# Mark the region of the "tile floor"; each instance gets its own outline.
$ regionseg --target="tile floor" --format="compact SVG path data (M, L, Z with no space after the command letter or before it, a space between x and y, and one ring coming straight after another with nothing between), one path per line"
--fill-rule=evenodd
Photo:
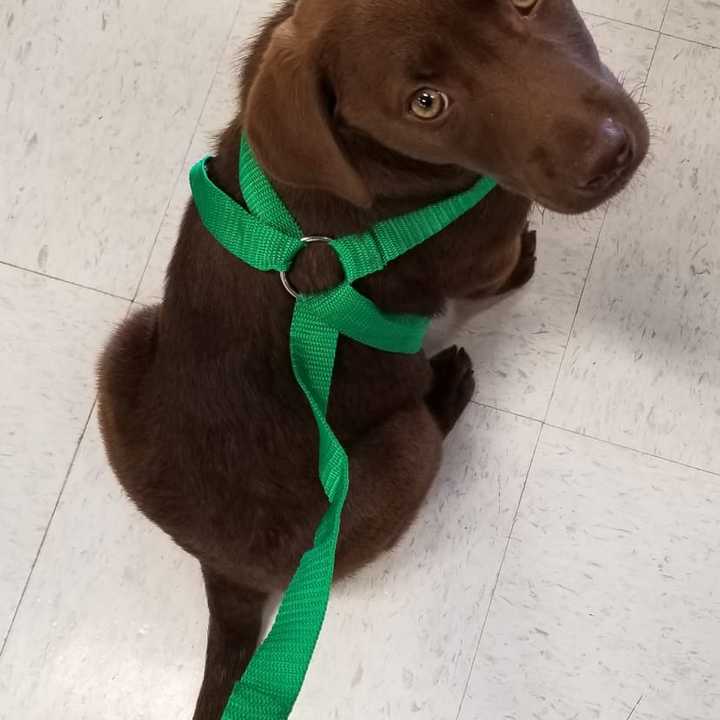
M720 7L717 0L583 0L582 8L608 63L644 92L654 131L654 160L626 195L604 211L576 220L545 215L540 226L541 268L530 286L476 314L460 306L433 331L432 344L456 337L471 351L477 367L478 396L451 439L441 476L416 527L393 553L337 589L316 658L294 718L418 718L425 720L716 720L720 717L720 259ZM186 171L231 114L234 94L234 56L268 8L257 0L216 0L211 7L191 2L7 0L0 11L0 341L3 371L0 375L0 719L126 720L189 719L201 672L206 616L197 567L125 501L107 468L94 415L93 364L104 339L135 303L157 300L187 191Z

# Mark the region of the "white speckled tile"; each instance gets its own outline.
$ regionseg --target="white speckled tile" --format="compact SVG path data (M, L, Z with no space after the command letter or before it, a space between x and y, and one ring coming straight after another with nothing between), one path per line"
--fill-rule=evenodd
M645 27L654 30L659 30L662 22L667 0L576 0L575 4L580 10L615 20Z
M296 710L293 720L392 718L455 719L510 528L538 434L539 424L472 405L449 441L445 464L418 522L395 551L336 590L310 673Z
M107 467L95 421L81 449L0 665L0 718L34 720L54 716L76 720L153 720L157 718L190 718L202 670L207 616L199 573L193 561L127 503ZM472 405L451 439L447 460L420 519L397 550L337 590L302 699L293 718L331 717L336 707L342 718L383 716L370 712L394 708L403 716L417 706L430 718L454 720L539 429L539 424Z
M595 40L601 57L605 63L609 67L622 78L626 88L631 91L645 82L658 35L655 31L631 26L587 13L583 13L583 18Z
M482 403L540 419L544 418L602 221L603 209L582 217L569 218L547 213L542 220L537 213L534 224L538 231L538 263L536 275L527 286L503 298L482 305L454 304L446 317L435 322L429 336L428 351L433 352L451 343L462 344L471 355L475 364L477 387L475 399ZM645 80L656 41L656 33L588 15L586 19L604 59L613 70L624 75L627 88L634 88Z
M207 614L201 577L197 564L132 507L109 470L96 423L93 419L75 464L0 663L0 716L2 720L57 718L65 720L147 720L191 718L204 660Z
M215 138L230 122L238 111L239 67L237 59L248 44L250 34L267 12L264 3L248 3L240 13L213 84L195 136L163 222L138 294L138 300L146 304L158 302L163 298L165 274L175 246L178 232L186 206L190 197L189 172L194 163L212 152Z
M667 14L663 27L663 31L690 40L697 41L720 47L720 0L670 0Z
M238 0L217 0L211 13L199 2L146 2L142 0L84 3L71 0L47 0L41 4L12 0L0 23L0 115L0 156L4 170L11 169L0 197L0 259L128 297L134 293L189 144L238 6Z
M661 38L646 94L652 106L652 121L656 129L655 160L645 171L645 177L610 210L568 350L549 416L551 423L710 470L720 470L720 454L716 440L720 427L720 333L717 326L720 315L720 247L717 242L720 199L717 177L720 172L720 135L716 121L720 114L720 51L669 38Z
M128 302L6 266L0 265L0 457L0 632L0 640L4 638L90 410L95 394L95 363L100 348L116 322L125 316Z
M559 430L545 428L540 440L459 720L571 720L662 720L716 720L720 715L720 575L717 570L720 553L720 484L717 477Z
M481 403L538 419L544 418L602 219L599 215L592 218L569 219L547 213L543 224L538 229L538 272L529 285L503 297L483 303L455 303L450 306L447 315L433 322L426 345L427 352L432 354L451 344L463 346L473 358L476 380L475 399Z

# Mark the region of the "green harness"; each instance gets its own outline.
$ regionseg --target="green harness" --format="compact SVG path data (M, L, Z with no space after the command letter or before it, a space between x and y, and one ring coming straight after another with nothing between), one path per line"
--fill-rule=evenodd
M330 505L316 532L314 546L303 555L299 566L286 591L270 634L256 651L243 677L235 686L222 720L284 720L289 717L300 691L325 617L333 575L342 511L349 487L348 456L325 419L339 335L387 352L410 354L419 353L430 319L418 316L386 314L353 288L352 282L382 270L387 264L438 233L481 201L496 185L490 178L481 179L465 192L422 209L379 223L366 232L334 239L306 237L258 165L245 138L240 151L240 183L247 209L230 198L209 179L206 158L192 168L190 179L194 200L204 226L230 253L257 270L279 272L284 285L296 299L290 333L290 354L294 374L310 405L318 427L319 445L319 476ZM337 254L346 279L334 289L311 295L297 295L284 276L306 243L325 239Z

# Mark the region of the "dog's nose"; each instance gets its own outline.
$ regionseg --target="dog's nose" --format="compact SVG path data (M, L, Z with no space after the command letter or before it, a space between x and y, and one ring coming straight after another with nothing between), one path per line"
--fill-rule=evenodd
M605 118L598 126L596 138L585 158L583 171L579 183L580 188L591 191L602 191L608 187L627 170L633 158L633 148L631 139L623 126L611 118Z

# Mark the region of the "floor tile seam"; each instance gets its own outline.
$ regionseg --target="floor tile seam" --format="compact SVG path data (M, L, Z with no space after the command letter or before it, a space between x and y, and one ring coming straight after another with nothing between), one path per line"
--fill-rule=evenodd
M712 49L720 49L720 45L716 45L712 43L666 31L659 28L653 28L649 26L621 19L615 18L593 11L581 10L581 14L634 28L645 30L649 32L656 33L663 37L670 38L705 47ZM669 0L665 7L660 28L664 27L671 0Z
M97 405L97 394L95 394L81 432L76 442L75 447L52 510L49 516L33 560L25 581L0 647L0 659L5 651L17 618L39 559L46 542L52 524L56 515L83 442ZM125 317L129 317L134 305L128 301L128 306Z
M64 284L76 288L85 290L130 303L132 299L128 297L107 291L101 288L76 282L62 277L47 273L20 265L4 260L0 260L0 265L22 272Z
M19 597L16 604L9 624L0 647L0 658L3 656L27 593L28 588L50 531L51 526L56 515L66 487L78 456L80 448L85 437L97 403L97 396L93 401L82 430L77 440L67 469L39 543Z
M598 12L579 9L582 15L586 15L611 22L621 24L630 27L644 30L655 33L660 32L659 28L655 28L639 23L634 23L630 21L611 17Z
M686 469L720 477L720 470L694 465L669 456L660 455L639 447L622 443L603 437L578 430L574 428L552 422L505 408L473 400L474 405L502 414L539 424L543 428L549 428L562 431L619 449L632 452L648 458L672 464Z
M578 300L572 322L566 340L562 355L559 363L552 390L547 404L543 421L547 422L552 408L561 375L565 364L568 348L576 325L577 319L592 271L594 263L609 213L612 206L612 200L607 206L599 229L596 238L595 243L585 278ZM640 94L640 101L644 98L647 85L650 76L661 37L661 31L658 30L654 48L645 76ZM664 21L671 0L667 0L663 16Z
M717 477L720 477L720 471L709 468L691 464L672 457L657 454L642 448L622 443L606 438L581 431L565 426L546 421L544 424L545 427L564 432L618 449L631 452L649 459L659 461L680 467L684 469L702 473Z
M207 108L210 97L218 79L227 50L233 34L243 4L238 0L236 12L230 25L213 73L210 79L204 100L196 119L195 125L186 148L177 174L169 192L167 202L156 231L143 268L131 300L136 303L156 247L160 234L167 219L169 211L176 193L180 185L191 149L199 131L200 126Z
M464 704L476 664L485 631L493 605L496 592L500 580L513 533L530 475L534 466L535 457L543 435L544 423L540 423L536 439L520 493L505 543L502 556L499 563L494 582L475 648L473 653L473 657L469 667L465 684L459 703L456 720L460 720Z

